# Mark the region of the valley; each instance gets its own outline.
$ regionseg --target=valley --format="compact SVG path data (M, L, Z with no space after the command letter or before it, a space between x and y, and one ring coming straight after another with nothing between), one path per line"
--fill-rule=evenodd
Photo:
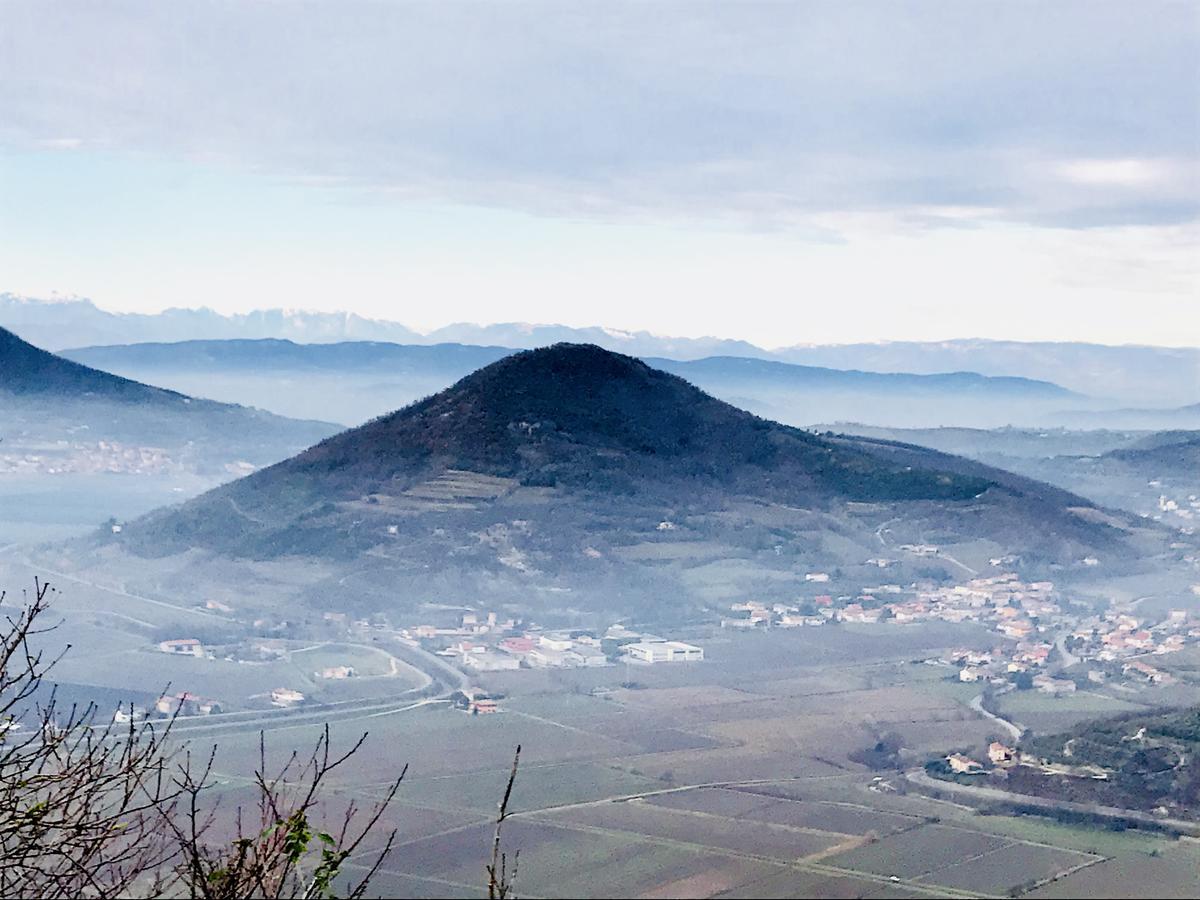
M1190 434L948 429L920 432L851 426L789 429L726 405L669 374L597 348L565 346L501 358L446 391L213 489L214 472L115 442L10 459L8 487L79 484L78 522L34 532L12 515L13 542L0 549L0 584L50 579L61 624L41 641L104 649L65 656L54 672L62 697L150 719L177 715L174 741L218 746L216 793L231 804L243 797L261 731L275 756L309 745L325 723L344 744L369 731L370 761L340 773L337 802L370 803L398 767L412 765L389 819L399 843L376 878L380 891L450 897L470 890L514 746L524 749L507 838L520 846L528 895L677 895L1066 896L1153 866L1166 890L1188 891L1191 844L1171 822L1196 814L1185 806L1164 819L1078 820L1066 793L1023 802L940 779L948 758L984 758L998 744L1029 755L1054 735L1109 715L1152 715L1165 707L1200 704L1200 620L1193 616L1200 552L1188 520ZM1083 459L1102 459L1109 492L1098 507L1073 475ZM129 479L144 493L101 517L105 479ZM1143 514L1147 488L1182 502ZM351 877L372 858L364 849L344 873Z

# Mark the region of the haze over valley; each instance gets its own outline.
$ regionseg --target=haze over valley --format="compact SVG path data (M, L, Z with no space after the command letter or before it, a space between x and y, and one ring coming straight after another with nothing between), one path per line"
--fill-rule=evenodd
M1200 897L1200 80L1200 18L1179 0L637 4L429 2L55 5L0 3L0 704L0 897L634 897Z

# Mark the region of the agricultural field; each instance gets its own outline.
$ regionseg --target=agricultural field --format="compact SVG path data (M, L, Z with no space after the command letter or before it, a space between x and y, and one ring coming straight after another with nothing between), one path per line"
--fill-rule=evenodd
M1178 894L1196 893L1185 879L1192 843L1162 835L1060 825L1048 819L994 815L912 793L896 772L874 773L847 757L883 731L900 733L916 759L933 748L984 740L993 726L969 709L970 695L937 668L911 662L942 640L958 646L962 633L911 629L899 648L869 642L857 663L835 642L816 663L807 655L811 639L780 632L740 644L719 634L713 663L637 668L638 687L622 688L623 670L560 674L598 679L592 683L540 672L498 673L509 692L496 715L474 716L437 704L339 718L332 734L342 746L368 731L369 757L352 759L333 779L339 801L375 802L406 763L410 766L387 823L399 829L396 847L379 872L376 889L416 896L475 896L481 892L495 812L518 743L522 759L504 837L506 847L521 850L520 894L527 896L865 896L1066 896L1071 890L1095 892L1104 881L1094 873L1118 866L1145 867L1172 881ZM257 760L258 734L250 729L221 735L217 775L227 790L238 790ZM266 735L270 753L280 755L309 745L318 733L316 723L274 726ZM353 859L351 873L375 861L366 850ZM606 687L593 696L587 683Z
M372 643L284 641L280 659L256 665L168 656L149 649L156 628L208 624L205 616L105 589L73 584L63 595L63 640L104 650L64 664L65 680L109 691L124 684L168 681L182 689L261 691L291 685L335 706L329 716L335 747L347 747L367 732L366 750L331 776L328 814L334 819L345 803L376 803L406 764L408 773L383 824L397 830L396 845L375 880L375 891L425 897L479 895L496 812L517 744L523 748L504 844L521 852L521 895L786 897L799 895L877 897L1098 894L1119 883L1125 896L1166 879L1178 895L1192 894L1192 844L1164 836L1059 825L1049 820L991 815L910 792L896 771L875 773L849 758L885 733L898 734L912 765L948 747L985 742L996 728L968 707L976 688L952 680L950 670L914 662L952 647L986 646L991 638L972 626L929 625L888 630L853 627L750 635L686 634L706 648L706 660L699 664L479 674L476 683L504 695L497 715L471 716L433 698L403 700L421 677ZM184 733L194 747L218 743L214 795L235 806L248 799L249 776L259 764L259 729L264 729L269 765L313 746L324 712L247 714L215 730L199 726ZM1020 720L1087 718L1134 705L1097 692L1056 700L1026 692L1004 696ZM339 681L313 678L316 671L351 664L360 676ZM371 864L385 834L352 859L349 875ZM1124 881L1099 872L1154 872Z

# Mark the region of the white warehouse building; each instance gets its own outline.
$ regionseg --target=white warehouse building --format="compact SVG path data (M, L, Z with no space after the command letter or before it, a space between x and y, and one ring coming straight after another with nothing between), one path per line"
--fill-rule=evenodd
M647 663L701 661L704 657L703 648L677 641L654 641L627 644L622 648L627 656L633 661Z

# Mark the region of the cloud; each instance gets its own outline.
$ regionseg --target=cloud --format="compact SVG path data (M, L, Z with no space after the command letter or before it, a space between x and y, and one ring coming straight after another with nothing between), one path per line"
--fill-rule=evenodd
M963 3L652 4L467 3L175 4L5 3L0 18L0 145L44 149L68 134L75 151L146 152L231 165L317 184L348 184L381 197L471 203L569 217L733 218L753 228L800 227L822 213L887 212L916 223L959 227L978 218L1066 226L1179 222L1197 217L1197 26L1191 5L1177 2L1048 4Z
M1063 178L1071 182L1085 185L1122 187L1131 189L1169 182L1173 167L1169 162L1141 159L1080 159L1066 161L1059 164L1058 171Z

